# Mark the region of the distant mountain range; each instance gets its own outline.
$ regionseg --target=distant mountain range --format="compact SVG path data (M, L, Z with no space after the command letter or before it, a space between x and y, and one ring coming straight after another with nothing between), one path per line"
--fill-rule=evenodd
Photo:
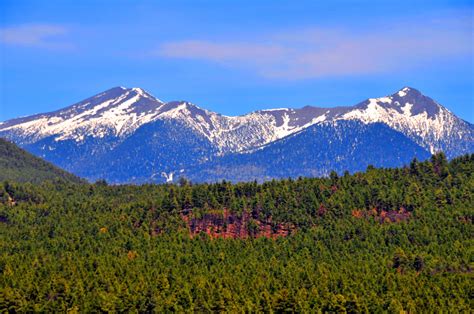
M230 117L203 109L185 101L163 102L140 88L116 87L58 111L10 120L0 123L0 136L9 139L34 154L89 180L105 179L114 183L172 182L184 176L196 182L214 181L224 179L232 181L265 180L286 177L327 175L331 170L352 172L363 170L370 164L379 167L396 167L407 163L415 157L425 159L432 153L443 150L449 158L474 151L474 126L456 116L443 106L415 89L406 87L389 96L369 99L352 107L321 108L308 106L300 109L283 108L257 111L241 116Z

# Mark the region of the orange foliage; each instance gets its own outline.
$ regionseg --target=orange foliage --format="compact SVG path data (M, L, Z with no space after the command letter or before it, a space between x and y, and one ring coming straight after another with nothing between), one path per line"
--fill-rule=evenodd
M135 251L129 251L127 255L127 257L129 260L133 260L138 257L138 253Z
M403 206L398 210L388 210L390 211L382 210L378 210L377 208L373 208L367 211L359 210L358 209L352 210L352 216L358 218L368 217L372 217L377 220L381 223L387 223L400 222L408 219L411 217L411 213L407 211Z
M357 218L361 218L365 215L364 214L362 210L353 210L352 212L352 216Z

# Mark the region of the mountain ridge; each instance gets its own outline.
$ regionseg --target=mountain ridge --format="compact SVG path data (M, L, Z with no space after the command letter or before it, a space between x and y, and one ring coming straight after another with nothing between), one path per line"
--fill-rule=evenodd
M193 182L202 182L202 176L208 181L215 182L224 180L232 182L256 180L260 182L268 180L303 177L317 177L328 176L332 170L341 173L347 171L351 173L363 171L370 165L376 167L400 167L409 163L414 158L421 160L427 159L432 155L401 133L382 123L363 124L359 121L337 120L315 124L301 131L243 154L230 154L193 167L181 174ZM378 151L378 154L367 154L372 151Z
M95 173L107 174L95 169L93 163L109 168L110 164L118 165L124 171L129 168L114 151L121 151L121 145L140 154L127 157L132 164L137 160L142 160L137 166L146 172L133 177L141 180L156 177L156 173L164 173L167 181L171 173L179 173L189 168L229 154L250 154L290 136L305 131L311 126L339 121L357 121L365 124L382 123L402 134L428 152L444 151L449 158L474 151L474 128L470 123L459 118L443 106L414 88L405 87L390 95L377 98L370 98L355 105L329 108L315 107L264 109L237 116L228 116L205 109L187 101L163 102L141 88L114 87L63 109L6 121L0 124L0 136L11 140L30 151L66 169L89 178L96 178ZM116 178L117 182L130 182L125 176ZM185 150L174 149L173 145L184 145ZM191 154L187 156L168 155L172 151L176 154ZM154 152L150 157L147 151Z

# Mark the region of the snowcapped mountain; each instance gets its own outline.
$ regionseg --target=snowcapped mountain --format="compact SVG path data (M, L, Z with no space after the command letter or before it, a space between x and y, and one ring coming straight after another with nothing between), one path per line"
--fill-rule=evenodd
M352 109L338 116L338 119L349 120L357 120L366 123L381 122L386 124L396 130L401 132L432 153L439 151L443 151L450 157L473 151L474 143L473 126L467 122L457 117L447 109L432 99L422 94L416 89L406 87L392 95L387 97L370 99L356 106Z
M232 117L222 115L202 109L188 102L182 101L173 101L166 104L139 88L132 88L116 87L94 96L71 106L58 111L10 120L0 124L0 132L22 144L33 143L53 135L55 141L74 140L79 143L88 137L101 138L112 136L119 138L125 138L143 125L158 120L180 121L206 138L217 147L220 153L235 152L243 151L284 137L318 121L317 118L306 121L307 117L302 117L304 123L296 123L301 115L295 114L295 110L286 109L261 111L242 116ZM315 113L320 109L313 108L309 110Z
M102 138L108 135L117 136L125 136L131 133L142 125L155 119L159 109L165 104L139 88L127 89L123 87L116 87L99 94L66 108L49 113L35 115L23 118L10 120L0 125L0 131L12 134L21 144L34 142L50 136L55 136L55 140L59 141L73 139L78 142L82 141L87 136Z
M140 88L116 87L58 111L10 120L0 123L0 136L8 138L33 153L77 174L92 179L105 178L113 182L144 182L152 180L168 180L193 167L215 161L228 155L248 157L251 153L265 148L317 125L334 125L339 121L353 121L367 125L380 123L403 135L429 153L442 150L450 157L474 151L474 129L471 124L458 118L447 109L415 89L407 87L390 96L369 99L353 107L318 108L309 106L298 109L287 108L262 110L239 116L230 117L206 110L186 101L163 102ZM334 163L324 167L339 168Z

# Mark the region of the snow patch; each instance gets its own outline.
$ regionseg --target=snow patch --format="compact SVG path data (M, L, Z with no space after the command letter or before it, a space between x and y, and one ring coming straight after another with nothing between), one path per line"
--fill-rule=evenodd
M411 110L413 106L414 105L407 102L405 105L406 106L401 107L401 109L404 115L411 116Z
M172 172L169 173L163 172L161 174L165 179L167 183L169 183L173 182L173 177L174 173Z
M410 90L410 88L406 87L403 88L403 89L398 92L398 95L401 97L403 97L407 95L407 94Z
M265 109L260 111L265 112L283 111L289 111L293 109L287 108L274 108L272 109Z
M380 102L385 103L390 103L388 104L392 103L392 98L390 97L383 97L376 99Z

